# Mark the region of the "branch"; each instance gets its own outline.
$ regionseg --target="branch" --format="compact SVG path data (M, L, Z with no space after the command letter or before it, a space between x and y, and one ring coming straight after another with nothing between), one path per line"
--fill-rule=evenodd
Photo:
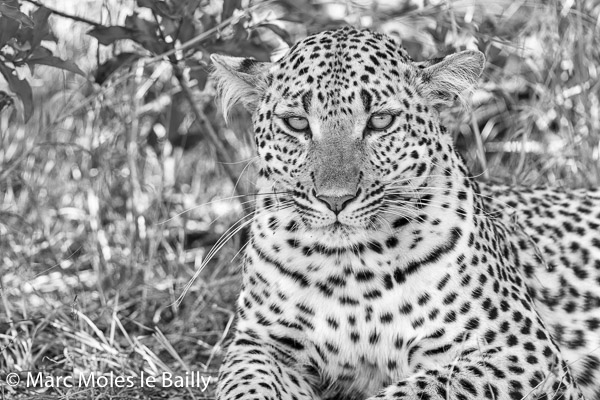
M236 172L232 165L234 161L224 146L212 124L201 108L199 108L193 98L192 92L186 81L177 56L171 52L174 48L161 56L167 56L172 65L175 77L178 81L182 91L192 110L197 122L204 128L209 140L215 148L217 161L221 161L223 167L227 175L233 184L235 193L239 196L238 199L244 211L249 204L247 195L244 190L240 188ZM162 38L165 38L157 17L153 10L154 17L159 27L159 32Z
M53 14L66 18L79 22L82 22L91 25L95 27L101 27L105 25L87 19L82 17L74 16L52 8L45 5L35 0L23 0L34 5L38 7L43 7L49 10Z
M191 107L197 122L204 128L209 140L213 145L216 151L217 159L221 164L232 183L235 191L238 196L243 209L245 209L249 203L248 195L236 184L237 180L237 174L232 165L234 161L219 138L218 134L205 114L197 105L193 98L192 92L184 78L182 70L176 62L172 64L175 76L179 83L183 93Z

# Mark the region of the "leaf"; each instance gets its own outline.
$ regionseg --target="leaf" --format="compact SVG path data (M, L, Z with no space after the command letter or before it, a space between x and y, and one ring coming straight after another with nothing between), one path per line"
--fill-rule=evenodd
M134 38L136 31L133 29L120 26L110 26L106 27L96 27L87 32L87 34L97 39L100 44L105 45L112 45L115 41L127 39L134 40Z
M159 34L159 28L156 22L147 20L139 17L136 13L132 15L126 17L125 26L134 30L133 38L132 39L140 44L145 48L156 54L159 54L166 50L166 46Z
M234 11L241 8L241 0L224 0L221 18L223 21L232 16Z
M187 111L182 109L182 105L186 105L186 100L184 94L179 92L172 95L171 106L169 114L169 123L167 127L167 136L170 141L177 140L181 135L179 129L187 114ZM187 131L187 128L184 130Z
M156 54L163 53L167 48L166 43L160 41L156 36L152 36L140 30L121 26L110 26L108 27L96 27L87 32L91 36L96 38L102 45L109 45L114 43L115 41L129 39L138 43L148 50Z
M37 48L33 49L33 51L28 55L28 59L39 58L48 57L53 55L51 51L48 49L42 46L38 46ZM34 73L35 65L36 64L32 64L28 64L32 75ZM24 61L27 62L27 60Z
M38 46L38 47L34 49L30 55L30 58L39 58L43 57L52 56L52 52L48 49L47 48L42 46Z
M131 65L135 61L140 58L139 54L127 52L118 54L116 57L114 57L108 60L99 66L94 74L95 82L99 84L103 84L116 70L123 66Z
M25 14L20 11L18 7L15 7L5 3L0 3L0 13L3 16L18 22L22 25L26 27L33 28L35 23L34 21Z
M6 109L7 108L13 105L13 99L10 95L5 92L0 90L0 113Z
M198 61L192 58L190 58L185 60L186 67L189 67L189 74L191 79L195 79L197 82L197 87L200 91L204 89L209 75L208 68L205 64Z
M0 48L3 48L10 40L14 38L15 35L19 29L19 22L12 19L5 17L3 14L0 18Z
M162 17L166 17L172 19L180 19L181 16L174 14L168 4L163 1L159 0L137 0L137 5L141 7L145 7L149 8Z
M155 54L160 54L168 50L168 45L159 38L155 36L151 36L140 31L138 31L135 36L133 40L142 45L146 49L150 51Z
M184 16L179 29L179 33L177 39L184 43L191 39L195 36L196 32L195 33L195 28L192 17Z
M46 39L50 33L50 29L48 23L48 19L51 14L50 10L44 7L40 7L33 13L32 18L35 24L33 28L33 32L31 44L32 48L38 47L42 40Z
M34 27L24 27L16 32L13 38L14 40L10 45L15 48L20 47L21 49L28 48L33 50L38 47L43 40L51 40L56 42L56 38L52 33L48 24L48 19L51 14L50 10L44 7L40 7L32 14L32 19L34 23Z
M300 13L298 14L285 14L279 17L278 16L278 20L283 21L295 23L303 23L305 24L310 17L308 13Z
M153 36L157 35L158 29L158 25L156 22L147 20L143 18L140 18L137 14L133 14L126 17L125 22L125 27L142 32L148 35Z
M168 18L163 17L160 24L162 29L163 35L166 37L170 36L175 39L175 36L179 30L182 22Z
M50 55L51 56L29 58L26 62L31 68L34 65L45 65L66 70L85 77L84 72L73 62L68 60L64 60L56 56Z
M278 36L283 40L291 47L294 43L289 33L282 28L274 24L264 23L265 24L260 24L256 26L259 28L265 28L270 30Z
M23 104L24 110L24 119L26 123L29 120L33 113L33 103L31 87L27 81L19 79L15 71L2 63L0 63L0 72L8 82L10 90L17 95Z

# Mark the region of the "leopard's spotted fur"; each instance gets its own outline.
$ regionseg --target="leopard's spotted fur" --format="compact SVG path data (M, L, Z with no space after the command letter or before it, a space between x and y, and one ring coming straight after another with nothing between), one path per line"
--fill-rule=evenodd
M597 356L591 353L598 344L599 290L598 274L600 201L598 194L583 195L577 205L558 198L555 204L521 205L507 188L488 188L482 196L438 119L437 109L451 103L475 83L485 63L481 53L470 51L416 65L401 47L385 35L348 28L313 35L295 45L282 60L272 64L219 56L213 57L225 112L236 102L243 102L252 113L260 164L259 195L244 264L236 332L220 372L217 396L220 400L244 399L436 399L583 399L598 399ZM569 228L544 222L552 217L570 222L574 232L585 231L585 240L566 240L558 234ZM506 209L486 196L505 196ZM508 216L508 210L516 210L519 222ZM563 242L562 247L551 245L556 238ZM545 270L544 257L553 268Z

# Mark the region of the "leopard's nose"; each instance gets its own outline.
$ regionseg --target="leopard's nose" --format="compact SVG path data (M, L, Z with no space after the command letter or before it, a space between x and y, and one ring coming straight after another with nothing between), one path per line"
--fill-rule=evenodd
M326 196L320 195L316 197L321 201L325 203L329 209L333 211L336 215L340 213L356 196L356 195L331 196Z

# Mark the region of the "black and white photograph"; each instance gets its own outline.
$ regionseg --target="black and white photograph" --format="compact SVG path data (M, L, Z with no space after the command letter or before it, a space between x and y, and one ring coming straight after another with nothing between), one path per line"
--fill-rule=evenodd
M600 400L600 2L593 0L0 0L0 400Z

